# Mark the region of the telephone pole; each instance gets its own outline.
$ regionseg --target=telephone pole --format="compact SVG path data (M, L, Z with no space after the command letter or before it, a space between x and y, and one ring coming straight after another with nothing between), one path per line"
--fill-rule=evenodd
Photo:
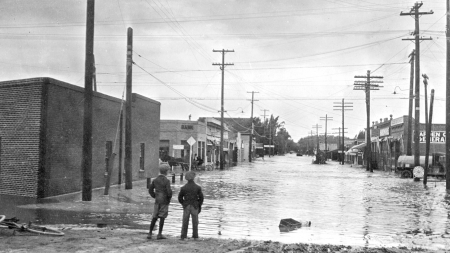
M446 136L450 136L450 0L446 0L446 57ZM446 138L446 189L450 191L450 142L449 138Z
M333 128L333 130L338 130L338 148L339 150L339 145L341 145L340 139L341 133L341 127L337 127L339 128ZM344 153L344 149L342 146L341 154L341 164L344 164L344 157L345 157ZM345 128L344 130L343 128L342 135L343 138L344 134L345 133L349 133L344 131L348 128ZM344 141L342 141L342 145L344 144ZM335 134L336 134L336 132L332 133Z
M320 117L320 120L325 120L325 159L327 159L327 154L328 150L327 145L327 121L330 120L332 121L333 119L333 117L327 117L327 113L325 117Z
M338 102L334 102L334 110L341 110L342 112L342 130L343 128L342 135L342 144L341 148L342 158L341 163L343 166L344 162L344 148L345 144L344 137L344 133L346 128L344 126L344 112L347 111L353 110L353 102L344 102L344 99L342 99L341 105L337 105L340 103Z
M322 126L317 124L312 126L314 128L316 128L317 144L316 151L316 158L318 158L319 152L319 134L318 129L321 128L322 128Z
M428 123L430 123L426 125L426 135L425 133L426 141L425 161L425 168L428 168L429 158L430 141L431 133L432 121L433 113L434 93L434 89L432 89L431 92L430 111L430 113ZM428 170L429 169L424 169L424 179L423 184L425 185L427 184Z
M399 16L413 16L415 20L415 24L414 39L401 39L404 40L415 40L415 104L415 108L414 141L414 166L420 166L419 155L420 157L419 142L419 137L420 115L420 77L419 79L420 73L420 40L431 40L431 38L420 38L419 21L419 16L433 14L433 11L427 12L419 12L419 8L424 4L416 2L409 12L405 13L401 12Z
M253 92L246 92L248 93L252 93L251 105L251 119L250 117L251 126L249 142L249 162L252 162L252 146L253 132L254 128L253 117L253 102L258 100L254 100L254 93L258 93L260 92L256 92L252 91Z
M125 189L132 189L132 68L133 36L133 29L129 27L127 33L127 47L126 70L126 96L125 119L125 155L124 159L125 181Z
M409 110L408 125L407 148L406 152L408 156L412 156L412 114L413 100L414 80L414 74L415 50L413 50L409 56L410 58L411 69L410 74L410 80L409 101Z
M92 201L92 133L93 111L92 107L93 93L93 68L94 34L94 24L95 0L87 0L87 7L86 30L85 68L85 80L84 103L83 139L82 154L82 201Z
M222 53L222 63L214 63L211 65L219 65L222 72L221 97L221 122L220 151L220 156L219 154L220 160L220 168L222 171L224 167L224 163L223 148L224 142L223 138L224 132L224 72L225 66L234 65L234 63L225 63L225 53L232 52L234 52L234 50L224 50L226 49L218 50L214 50L213 48L213 52L218 52Z
M264 119L263 123L264 127L264 139L266 139L266 131L265 133L266 129L265 119L266 115L266 111L270 111L266 109L261 110L264 111L264 117L263 115ZM264 156L265 154L264 142L263 144Z
M371 71L367 69L367 75L365 76L355 76L355 78L364 78L367 80L365 81L355 81L354 84L354 90L364 90L366 94L366 103L367 119L366 146L366 170L372 172L373 172L373 169L371 165L371 149L370 126L370 90L379 90L380 87L384 87L379 85L379 83L383 83L383 81L373 81L370 79L381 79L384 77L380 76L371 76Z

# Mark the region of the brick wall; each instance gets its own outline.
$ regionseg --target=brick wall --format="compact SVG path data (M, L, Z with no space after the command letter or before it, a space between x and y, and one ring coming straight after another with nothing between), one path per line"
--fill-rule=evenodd
M7 86L0 84L0 98L4 106L0 106L0 115L9 117L1 117L1 135L3 139L1 159L0 184L0 193L15 195L38 197L45 197L80 191L81 187L81 168L83 128L84 92L83 88L48 78L37 78L13 81L16 86ZM132 171L133 180L141 179L158 174L159 124L160 103L133 93L132 114ZM105 141L112 141L115 148L113 152L118 153L119 147L118 125L121 100L94 91L93 104L92 179L93 188L105 186ZM145 171L140 171L140 143L145 143ZM118 156L116 156L113 170L111 184L118 183ZM22 83L28 83L26 87Z
M41 111L41 99L42 85L34 85L26 82L19 85L12 82L3 82L0 86L0 132L1 142L0 185L0 194L15 195L33 197L37 197L37 188L39 164L39 150Z

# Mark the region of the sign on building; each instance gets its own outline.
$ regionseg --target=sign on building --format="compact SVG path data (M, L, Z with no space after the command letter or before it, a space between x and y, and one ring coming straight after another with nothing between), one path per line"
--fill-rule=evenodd
M391 122L391 126L394 126L399 125L404 123L404 117L398 117L400 118L392 119Z
M181 125L181 129L186 130L193 130L193 125Z
M431 131L430 136L430 143L446 143L446 135L445 131ZM420 131L419 136L420 143L426 143L426 132L424 131Z
M380 137L387 136L389 135L389 127L384 127L386 128L381 128L380 131Z
M173 145L173 149L176 150L183 150L184 149L184 145Z

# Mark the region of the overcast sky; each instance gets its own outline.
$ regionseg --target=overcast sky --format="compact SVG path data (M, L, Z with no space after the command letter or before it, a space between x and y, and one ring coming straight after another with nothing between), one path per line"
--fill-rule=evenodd
M328 135L341 125L341 112L332 110L335 102L353 102L353 111L346 111L345 122L349 136L353 137L366 126L365 92L353 90L354 75L365 75L369 69L375 75L384 76L384 87L371 93L371 122L391 116L395 118L408 114L408 96L410 69L408 56L414 48L414 43L401 38L411 38L410 34L414 29L414 19L408 16L400 16L400 11L409 12L415 1L385 0L219 0L212 1L173 0L95 0L95 32L94 51L97 70L98 91L121 99L125 86L126 39L128 26L134 30L133 91L161 102L161 119L188 119L190 114L193 121L201 117L220 117L221 73L219 67L211 64L221 62L221 54L212 50L228 49L236 52L225 54L225 62L235 64L225 68L225 117L251 117L251 91L255 91L254 116L264 117L264 112L280 117L294 141L316 131L311 127L318 123L323 127L318 131L324 134L325 122L319 119L326 116L334 118L327 123ZM0 81L36 77L50 77L84 87L86 1L74 0L2 0L0 11L1 55ZM424 1L420 11L434 11L434 15L423 15L420 19L420 34L433 39L421 42L421 72L429 76L429 90L436 90L434 123L445 123L445 0ZM422 111L421 122L424 122L423 87L421 78ZM392 94L397 85L396 94Z

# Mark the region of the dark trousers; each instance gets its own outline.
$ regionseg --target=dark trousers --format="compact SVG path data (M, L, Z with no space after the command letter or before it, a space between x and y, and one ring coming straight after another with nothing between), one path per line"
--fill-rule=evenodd
M181 238L187 238L187 234L189 225L189 219L191 215L192 217L193 234L192 237L194 238L198 238L198 226L199 222L198 217L198 213L199 209L195 209L192 205L189 205L184 208L183 215Z

